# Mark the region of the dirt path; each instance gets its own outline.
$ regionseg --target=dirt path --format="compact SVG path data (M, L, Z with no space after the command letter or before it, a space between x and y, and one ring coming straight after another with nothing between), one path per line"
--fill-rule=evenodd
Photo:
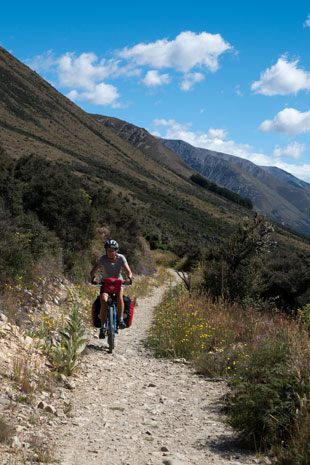
M154 306L160 302L164 288L154 289L152 296L140 301L135 310L133 326L128 330L124 330L117 336L115 352L111 355L107 353L107 343L96 338L97 330L91 339L84 367L76 380L72 403L72 420L59 428L56 439L57 451L61 465L157 465L248 464L259 463L258 458L236 448L232 431L218 419L220 414L217 402L227 389L226 384L222 382L208 381L194 374L189 366L171 361L154 359L150 353L144 348L142 340L150 323Z

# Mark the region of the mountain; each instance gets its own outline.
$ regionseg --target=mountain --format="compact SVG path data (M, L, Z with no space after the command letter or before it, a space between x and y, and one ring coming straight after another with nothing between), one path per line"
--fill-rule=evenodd
M96 120L104 124L104 126L110 129L120 137L155 160L160 162L160 163L176 172L183 177L188 178L196 171L189 165L183 161L182 157L170 149L160 142L146 130L124 121L117 118L100 115L92 115Z
M159 139L162 144L179 154L186 163L210 180L239 194L252 200L255 209L285 226L305 235L310 236L310 185L277 168L261 167L247 160L227 154L195 147L181 140Z
M269 172L278 179L299 188L307 190L310 190L310 184L297 178L291 174L283 170L276 167L268 166L263 166L264 169Z
M194 170L185 163L180 156L174 153L151 136L140 143L138 136L135 142L133 133L126 141L111 128L117 124L111 120L110 128L97 118L87 113L57 91L37 74L0 47L0 144L8 155L15 159L28 155L38 155L52 161L60 161L69 166L73 173L83 176L91 183L104 186L122 198L130 215L134 216L142 226L145 237L155 232L159 234L164 245L178 252L185 251L189 248L198 248L218 241L232 232L239 220L250 212L225 198L203 189L192 182L190 177ZM152 144L152 151L147 150L147 144ZM107 205L106 209L113 210L113 205ZM140 135L146 132L136 129ZM114 217L117 225L117 210Z

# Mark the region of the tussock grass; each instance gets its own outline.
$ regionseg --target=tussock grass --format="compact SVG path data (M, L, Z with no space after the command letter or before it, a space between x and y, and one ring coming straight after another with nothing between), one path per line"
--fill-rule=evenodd
M209 377L221 377L227 380L232 390L223 403L228 416L228 421L240 434L247 444L257 451L272 454L279 465L310 465L310 369L308 362L310 357L310 340L308 319L305 315L308 309L298 311L300 318L295 319L276 311L258 311L250 307L244 308L220 300L215 302L204 296L194 295L190 298L182 285L170 289L156 310L152 326L147 339L147 343L158 357L186 358L194 363L198 372Z
M2 443L8 441L12 435L13 432L13 428L9 425L6 419L2 417L0 417L0 443Z
M33 382L32 370L31 365L27 356L16 356L13 361L13 371L12 375L13 379L17 382L22 392L31 396L35 389L35 385Z

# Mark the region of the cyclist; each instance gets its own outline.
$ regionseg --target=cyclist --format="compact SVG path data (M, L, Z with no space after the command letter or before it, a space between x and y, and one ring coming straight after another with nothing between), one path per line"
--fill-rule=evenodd
M105 254L101 256L96 264L90 272L91 282L94 284L98 283L94 276L97 270L102 267L103 271L102 279L107 278L112 278L123 279L121 272L123 268L127 271L127 277L126 284L132 284L132 273L130 268L124 255L118 253L119 245L115 240L108 240L105 244ZM101 303L100 313L101 327L99 333L99 338L105 338L106 332L107 310L108 293L104 293L104 286L102 285L100 289L100 305ZM119 324L119 328L122 329L126 328L126 324L123 319L124 310L123 291L123 286L117 296L117 304Z

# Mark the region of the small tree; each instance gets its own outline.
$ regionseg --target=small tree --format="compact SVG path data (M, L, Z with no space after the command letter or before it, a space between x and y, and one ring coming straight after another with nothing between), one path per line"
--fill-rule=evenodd
M236 232L232 235L219 246L211 250L207 256L204 271L204 287L215 297L221 296L233 300L241 300L245 297L253 294L258 277L261 257L268 252L273 244L271 234L274 230L264 217L256 214L253 219L246 218L239 226Z

